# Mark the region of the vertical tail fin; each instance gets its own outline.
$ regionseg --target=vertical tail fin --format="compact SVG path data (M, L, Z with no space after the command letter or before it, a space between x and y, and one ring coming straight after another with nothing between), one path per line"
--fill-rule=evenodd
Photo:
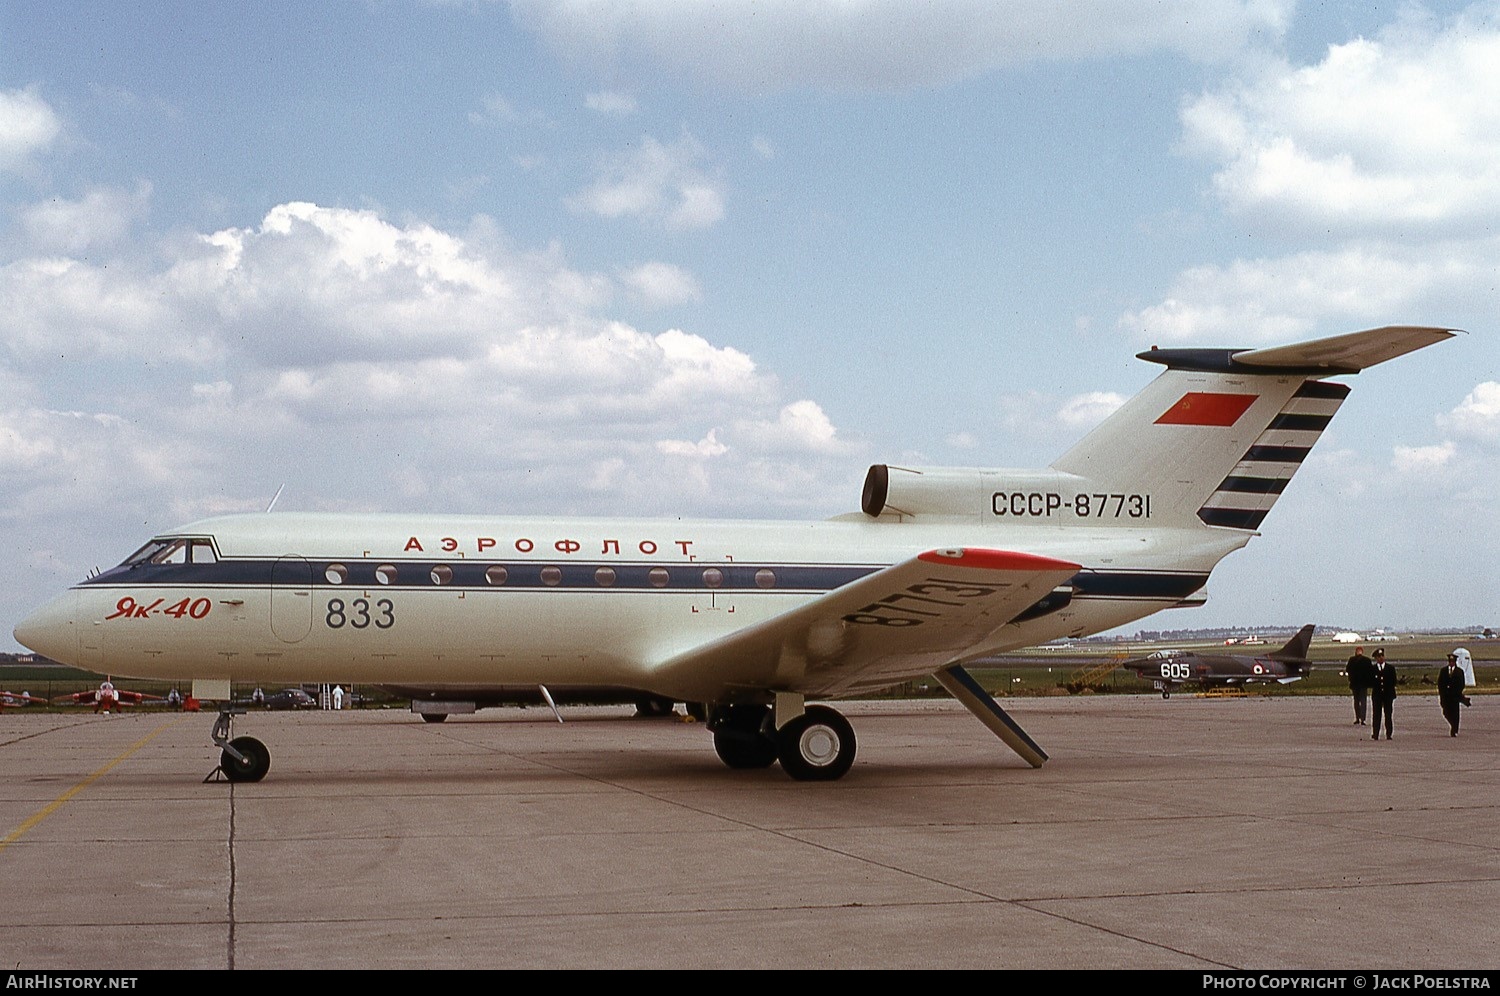
M1268 655L1270 659L1280 661L1302 661L1306 659L1315 627L1312 623L1303 627L1279 650Z
M1259 526L1348 393L1349 387L1318 378L1351 373L1452 336L1448 329L1387 327L1288 346L1254 350L1155 349L1137 355L1168 369L1051 465L1053 470L1082 478L1101 495L1149 495L1153 524L1193 526L1205 525L1252 531Z

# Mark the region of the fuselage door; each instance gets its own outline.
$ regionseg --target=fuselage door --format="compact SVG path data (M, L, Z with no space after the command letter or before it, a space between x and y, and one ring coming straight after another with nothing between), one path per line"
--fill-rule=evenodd
M310 634L313 618L313 601L311 589L312 574L310 564L302 557L289 555L279 558L273 565L271 578L270 617L273 634L283 642L292 643L298 642Z
M76 592L71 594L74 610L71 614L76 621L79 656L79 666L100 673L103 667L103 642L105 634L105 627L102 617L105 610L99 609L83 614L89 600L80 597Z

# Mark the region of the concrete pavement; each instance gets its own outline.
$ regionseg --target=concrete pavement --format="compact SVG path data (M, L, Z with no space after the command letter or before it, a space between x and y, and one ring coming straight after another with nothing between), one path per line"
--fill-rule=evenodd
M1395 740L1372 743L1342 698L1138 696L1019 699L1006 704L1053 758L1033 771L953 703L843 703L861 744L852 772L836 784L794 783L778 770L732 771L721 765L701 724L629 718L629 707L568 709L562 726L544 709L487 711L435 725L398 711L252 715L235 726L270 746L272 771L261 784L201 783L214 762L209 715L0 713L0 964L27 969L872 967L1465 969L1500 964L1500 698L1476 698L1459 738L1450 738L1433 697L1398 699Z

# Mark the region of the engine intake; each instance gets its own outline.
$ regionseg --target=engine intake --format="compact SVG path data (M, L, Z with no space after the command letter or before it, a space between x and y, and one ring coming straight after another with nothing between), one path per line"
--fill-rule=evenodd
M1003 513L996 510L997 500L1018 495L1038 509L1032 516L1044 520L1053 496L1060 508L1063 493L1071 494L1088 484L1076 476L1049 469L1040 471L969 468L908 468L876 463L869 468L862 491L861 508L867 516L878 517L882 515L952 517L987 520Z

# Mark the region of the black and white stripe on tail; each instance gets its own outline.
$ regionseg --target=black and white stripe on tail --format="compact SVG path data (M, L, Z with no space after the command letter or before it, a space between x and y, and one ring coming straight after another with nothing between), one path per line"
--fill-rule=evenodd
M1309 379L1300 387L1198 511L1198 517L1207 525L1251 530L1258 528L1351 389L1347 385Z

